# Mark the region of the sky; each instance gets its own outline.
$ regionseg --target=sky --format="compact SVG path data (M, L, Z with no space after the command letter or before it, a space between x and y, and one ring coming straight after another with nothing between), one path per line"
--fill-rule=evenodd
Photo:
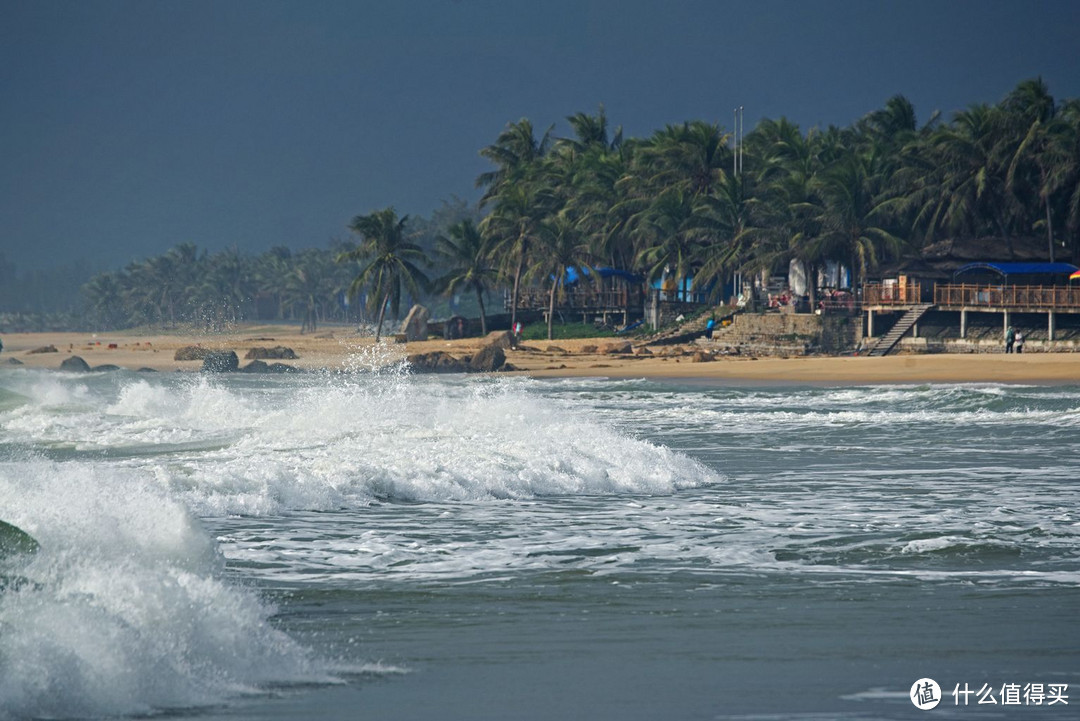
M747 132L761 119L786 116L803 127L850 124L900 93L913 102L921 124L937 109L947 116L974 103L996 103L1022 80L1041 76L1056 98L1080 97L1080 3L1073 0L838 0L798 1L563 0L0 0L0 252L22 271L72 262L109 270L188 241L213 251L231 247L256 254L273 246L320 247L347 237L351 218L393 205L400 214L429 215L446 200L476 200L475 178L492 167L477 154L509 123L527 116L540 131L553 124L555 136L570 134L565 117L604 105L610 123L639 138L671 124L699 118L731 129L734 107L743 105Z

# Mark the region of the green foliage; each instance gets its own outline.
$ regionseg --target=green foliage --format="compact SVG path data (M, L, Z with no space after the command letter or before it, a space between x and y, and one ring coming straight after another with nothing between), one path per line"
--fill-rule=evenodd
M564 324L554 323L552 327L552 336L549 340L590 338L599 337L610 337L615 335L614 330L599 328L595 325L584 323L568 323ZM546 322L540 321L523 326L522 333L523 340L548 340L548 326Z

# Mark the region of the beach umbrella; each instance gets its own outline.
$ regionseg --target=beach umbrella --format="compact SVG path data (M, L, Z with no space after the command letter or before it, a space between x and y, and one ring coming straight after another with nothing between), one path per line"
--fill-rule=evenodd
M1080 270L1077 270L1077 271L1071 274L1069 278L1070 281L1080 280Z

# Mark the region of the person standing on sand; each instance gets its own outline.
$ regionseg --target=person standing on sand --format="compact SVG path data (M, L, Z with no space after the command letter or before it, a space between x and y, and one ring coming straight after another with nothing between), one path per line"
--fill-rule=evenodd
M1009 326L1006 332L1005 339L1005 353L1008 354L1013 352L1014 345L1016 338L1016 334L1013 327Z
M1024 341L1023 333L1017 332L1015 336L1015 352L1018 354L1022 353Z

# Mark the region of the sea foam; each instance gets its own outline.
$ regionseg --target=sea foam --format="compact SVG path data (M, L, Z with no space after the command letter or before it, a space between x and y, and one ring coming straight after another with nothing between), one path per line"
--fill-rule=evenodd
M0 463L0 514L37 538L42 548L17 571L30 582L0 595L0 717L79 717L147 713L156 710L217 703L237 694L256 692L271 684L326 680L326 671L297 643L267 622L274 610L252 593L228 584L221 577L222 562L212 539L182 505L170 499L139 473L80 463L27 460Z

